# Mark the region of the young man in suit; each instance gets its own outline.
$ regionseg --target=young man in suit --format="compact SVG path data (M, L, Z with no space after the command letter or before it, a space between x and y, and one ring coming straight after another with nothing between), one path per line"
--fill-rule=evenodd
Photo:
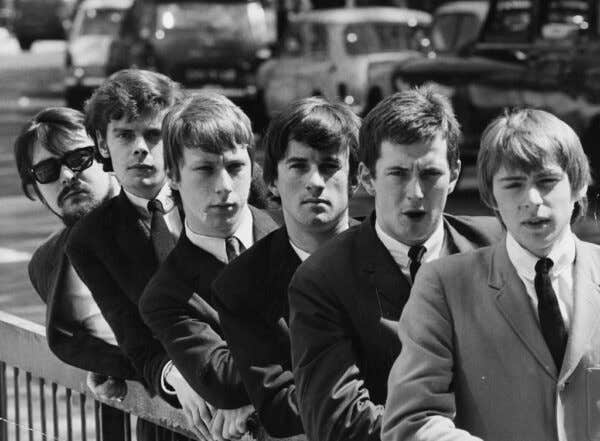
M459 127L448 100L431 89L423 88L396 94L385 99L366 116L360 129L359 148L361 159L359 174L363 185L375 199L375 212L358 227L343 233L318 250L298 268L289 288L291 345L294 375L302 419L309 441L352 440L378 440L386 395L386 381L390 367L402 348L396 332L396 323L407 300L414 275L421 262L486 245L500 237L501 229L496 219L455 217L443 213L447 197L454 189L460 170L458 147Z
M296 398L296 392L292 373L288 325L289 315L287 288L293 274L302 261L328 240L349 227L348 198L356 183L359 119L349 108L338 104L332 104L321 98L308 98L291 104L272 121L263 139L264 161L264 176L273 194L280 199L285 225L264 238L228 266L212 284L223 331L253 405L257 410L262 424L270 436L287 437L304 433Z
M554 116L541 110L524 109L505 114L492 122L483 133L478 160L479 187L482 198L497 214L508 230L504 241L471 253L447 258L422 268L400 322L399 331L403 349L390 374L388 399L383 427L383 440L473 440L588 441L600 439L600 321L600 247L576 239L570 224L585 213L587 188L591 180L588 161L577 136L569 126Z
M203 433L209 431L216 440L238 438L246 432L245 419L253 412L244 387L222 335L221 326L211 295L211 283L228 262L274 229L276 225L266 213L248 205L252 171L253 135L249 119L239 108L222 95L206 93L192 96L173 108L167 115L163 124L163 136L165 163L171 186L178 191L185 214L185 228L175 248L147 286L139 305L143 319L163 345L172 361L163 369L162 388L166 393L179 393L182 383L189 383L197 393L211 405L203 408L184 408L189 420Z
M65 245L72 226L87 213L118 193L118 185L94 158L93 142L87 134L83 123L84 115L73 109L58 107L43 110L24 125L14 144L14 154L23 190L26 196L32 200L36 197L53 213L61 219L65 226L50 237L35 251L28 267L31 283L46 305L46 337L50 348L55 355L66 363L89 371L88 382L93 392L105 398L121 398L127 388L122 379L136 378L134 367L118 347L113 333L103 317L88 288L77 275L66 256ZM123 439L123 424L122 413L102 404L103 435L105 439Z
M138 310L138 302L147 283L175 244L182 227L183 217L167 183L163 162L161 131L162 120L167 111L183 97L179 86L163 74L130 68L116 73L97 89L86 105L86 129L94 139L97 155L103 162L105 170L113 172L122 187L120 194L95 209L77 224L69 238L67 252L76 270L88 287L114 332L120 347L129 357L151 394L160 393L161 370L169 360L163 348L143 322ZM186 394L177 397L161 394L174 405L198 398L189 387ZM138 425L138 438L153 438L154 426L144 423ZM160 428L161 437L169 438L171 433Z

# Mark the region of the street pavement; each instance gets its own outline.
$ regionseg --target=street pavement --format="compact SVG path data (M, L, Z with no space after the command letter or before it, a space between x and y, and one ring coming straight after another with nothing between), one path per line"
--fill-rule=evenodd
M20 51L16 42L0 30L0 212L0 308L4 310L39 323L44 323L44 306L30 286L26 268L32 252L44 239L61 226L60 221L55 217L38 201L30 201L22 194L12 152L12 144L22 124L44 107L65 105L62 98L62 83L64 52L64 41L35 42L30 52L24 53ZM455 193L450 197L447 208L452 213L473 215L490 213L481 203L476 191L476 183L473 165L464 166L463 175ZM592 213L577 229L578 234L585 239L600 243L600 224L595 214L599 211L598 195L594 195L591 205ZM373 201L362 191L356 196L351 204L351 215L357 216L369 214Z

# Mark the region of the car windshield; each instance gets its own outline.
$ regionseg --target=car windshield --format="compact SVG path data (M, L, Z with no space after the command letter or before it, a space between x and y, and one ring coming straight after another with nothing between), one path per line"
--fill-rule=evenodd
M218 40L242 39L251 37L249 18L253 10L261 7L255 3L206 3L182 1L178 2L161 3L157 5L157 27L164 30L192 30L203 35L208 43Z
M554 0L549 2L547 10L548 12L548 17L542 22L547 23L551 23L573 25L582 30L588 29L590 16L590 7L588 1L560 0Z
M74 35L102 35L113 36L117 34L124 12L122 9L115 9L104 8L100 9L88 9L82 12L83 17L75 24Z
M480 20L477 15L468 13L449 13L437 15L431 31L431 38L434 49L438 52L449 52L456 51L465 44L475 40L479 31L481 24Z
M407 23L371 22L365 23L357 23L348 25L343 34L345 42L346 50L349 55L357 55L373 53L392 52L407 50L419 50L419 40L426 35L425 29L417 24Z

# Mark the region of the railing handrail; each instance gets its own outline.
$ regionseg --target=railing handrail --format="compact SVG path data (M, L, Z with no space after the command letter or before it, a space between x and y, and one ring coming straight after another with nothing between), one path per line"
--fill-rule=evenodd
M92 394L86 385L87 372L78 368L66 364L56 357L47 346L45 328L38 324L5 312L0 311L0 361L31 373L35 377L45 379L46 383L55 383L83 394L114 407L165 427L170 428L189 436L190 432L184 414L180 409L173 408L160 397L151 397L140 383L133 381L127 381L128 390L125 399L120 402L113 400L102 400Z

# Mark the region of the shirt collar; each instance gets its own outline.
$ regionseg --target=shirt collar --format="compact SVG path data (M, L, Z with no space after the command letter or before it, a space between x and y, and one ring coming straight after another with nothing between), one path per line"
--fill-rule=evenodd
M185 224L185 233L188 239L196 246L209 253L222 262L227 264L228 260L226 251L225 238L203 235L192 231L186 217ZM246 204L241 214L242 218L238 228L232 235L239 239L246 249L250 248L254 244L253 229L253 219L252 214L247 204Z
M173 199L170 186L166 182L154 199L158 199L162 204L165 212L169 212L175 207L175 203ZM148 203L151 199L146 199L135 195L123 188L123 190L130 201L138 211L142 215L149 218L151 215L148 210Z
M410 261L408 251L412 247L396 240L383 231L376 218L375 227L376 233L378 237L397 263L403 267L409 267ZM433 234L422 244L427 249L420 262L428 262L439 258L441 254L443 246L445 233L443 220L441 219Z
M309 256L310 258L310 253L307 252L294 245L290 239L289 242L292 248L298 256L303 263Z
M571 268L575 260L576 251L575 238L570 228L566 228L566 230L558 240L553 245L550 252L547 257L551 259L553 263L550 273L551 278L556 277L567 268ZM533 282L535 276L535 265L540 258L536 256L521 246L512 235L510 232L507 232L506 239L506 246L509 258L520 277Z

